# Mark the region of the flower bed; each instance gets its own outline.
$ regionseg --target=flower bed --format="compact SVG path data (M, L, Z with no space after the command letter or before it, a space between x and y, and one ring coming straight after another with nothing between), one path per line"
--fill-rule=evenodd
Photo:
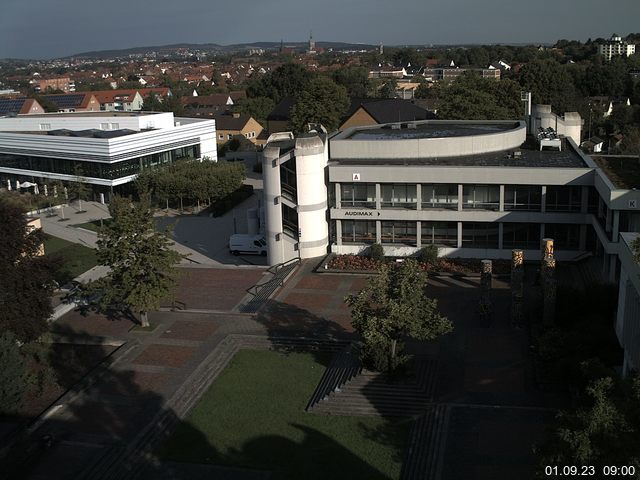
M479 274L481 270L481 261L477 259L449 258L439 258L435 264L420 263L420 268L430 273L443 273L464 275L473 274ZM382 262L374 260L366 256L350 254L346 255L336 255L329 259L327 263L327 269L333 270L352 271L376 271ZM510 274L510 261L506 260L493 260L493 274ZM393 262L396 260L388 257L386 262Z

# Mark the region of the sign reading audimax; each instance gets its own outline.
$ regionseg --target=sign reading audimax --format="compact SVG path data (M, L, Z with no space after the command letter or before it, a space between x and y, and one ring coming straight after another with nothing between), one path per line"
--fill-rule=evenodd
M346 211L344 212L344 216L350 216L367 217L380 216L380 212L366 211L356 210L354 211Z

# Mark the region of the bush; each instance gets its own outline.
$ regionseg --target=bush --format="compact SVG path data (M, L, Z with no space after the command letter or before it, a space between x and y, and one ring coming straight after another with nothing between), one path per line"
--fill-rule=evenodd
M429 265L433 265L437 262L438 258L438 247L434 245L427 245L429 246L422 247L418 253L418 258L421 263L424 263Z
M381 244L377 243L374 244L369 247L369 258L373 260L378 261L380 262L384 260L384 250Z
M409 358L407 355L403 355L404 343L399 340L396 345L396 357L392 358L390 353L391 349L391 345L389 341L383 340L369 340L360 345L360 357L365 367L369 370L388 373L390 374L401 373Z

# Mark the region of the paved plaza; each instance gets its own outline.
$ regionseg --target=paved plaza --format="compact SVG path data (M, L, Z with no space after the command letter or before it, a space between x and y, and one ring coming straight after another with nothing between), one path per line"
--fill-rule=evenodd
M354 340L348 311L343 301L345 296L362 288L368 278L357 274L313 273L314 262L303 262L283 286L262 307L256 315L240 314L238 307L246 298L249 287L262 281L266 273L262 268L182 268L179 285L174 298L180 308L172 312L169 301L164 309L150 314L152 328L148 330L137 327L128 319L116 319L92 313L70 312L53 325L53 335L71 342L118 346L81 386L71 391L56 403L34 433L34 438L46 433L54 434L57 440L53 448L35 455L29 478L42 479L72 478L82 472L93 475L92 464L107 458L126 458L128 446L141 441L139 436L158 422L158 414L177 417L168 407L191 390L200 392L194 381L231 334L241 334L264 338L295 337ZM409 345L437 358L438 367L434 401L447 407L447 417L442 434L441 479L476 478L506 479L533 471L531 444L540 438L545 425L553 418L554 400L535 391L528 353L527 333L510 326L508 320L508 285L494 278L493 291L494 313L491 323L482 323L476 313L479 296L478 278L439 277L430 280L429 293L439 301L441 310L454 321L455 331L439 341L424 345ZM232 478L246 478L238 472Z

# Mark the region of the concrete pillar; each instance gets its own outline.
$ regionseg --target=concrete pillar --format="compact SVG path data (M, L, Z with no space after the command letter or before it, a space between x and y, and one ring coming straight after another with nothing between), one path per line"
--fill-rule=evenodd
M375 186L375 198L376 196L375 202L375 206L376 210L380 210L381 208L381 187L380 183L376 183Z
M284 262L285 260L283 232L281 196L281 186L279 162L279 157L280 149L276 147L267 147L263 150L263 178L265 222L266 239L267 243L268 263L274 265Z
M540 224L540 241L542 242L545 236L545 224Z
M416 224L416 239L417 245L416 243L417 248L421 248L422 244L421 237L421 221L417 221Z
M612 232L612 239L611 237L612 242L617 243L618 241L619 232L620 216L620 212L619 210L615 210L613 211Z
M498 225L498 247L501 251L503 248L503 241L504 225L501 221Z
M342 244L342 220L335 220L336 236L336 244L339 246L343 245Z
M464 189L462 184L458 184L458 211L462 211L463 209L463 201L464 195L463 197L464 191Z
M462 222L457 222L457 246L458 248L462 248L463 244L462 239Z
M339 209L343 208L341 206L341 184L336 182L335 187L335 208Z
M524 285L524 251L516 249L512 250L511 273L510 285L511 287L511 325L518 327L522 326L523 322L524 300L523 302L524 291L523 293Z
M585 251L586 249L587 226L588 225L580 225L579 230L579 250L581 251Z
M376 221L376 243L381 243L381 221L377 220Z
M422 193L421 184L418 183L416 186L416 195L417 209L419 212L422 208L421 209L422 199Z
M589 187L587 186L582 186L581 193L581 208L580 212L583 213L587 213L588 211L588 203Z
M547 188L544 184L542 187L541 185L541 212L544 213L546 212L546 198Z
M605 206L606 210L605 230L605 232L610 232L612 228L612 211L610 208L606 207Z
M617 270L617 255L613 254L609 256L609 264L608 279L610 283L615 283Z
M504 212L505 192L505 185L500 185L499 188L499 210L500 212Z

